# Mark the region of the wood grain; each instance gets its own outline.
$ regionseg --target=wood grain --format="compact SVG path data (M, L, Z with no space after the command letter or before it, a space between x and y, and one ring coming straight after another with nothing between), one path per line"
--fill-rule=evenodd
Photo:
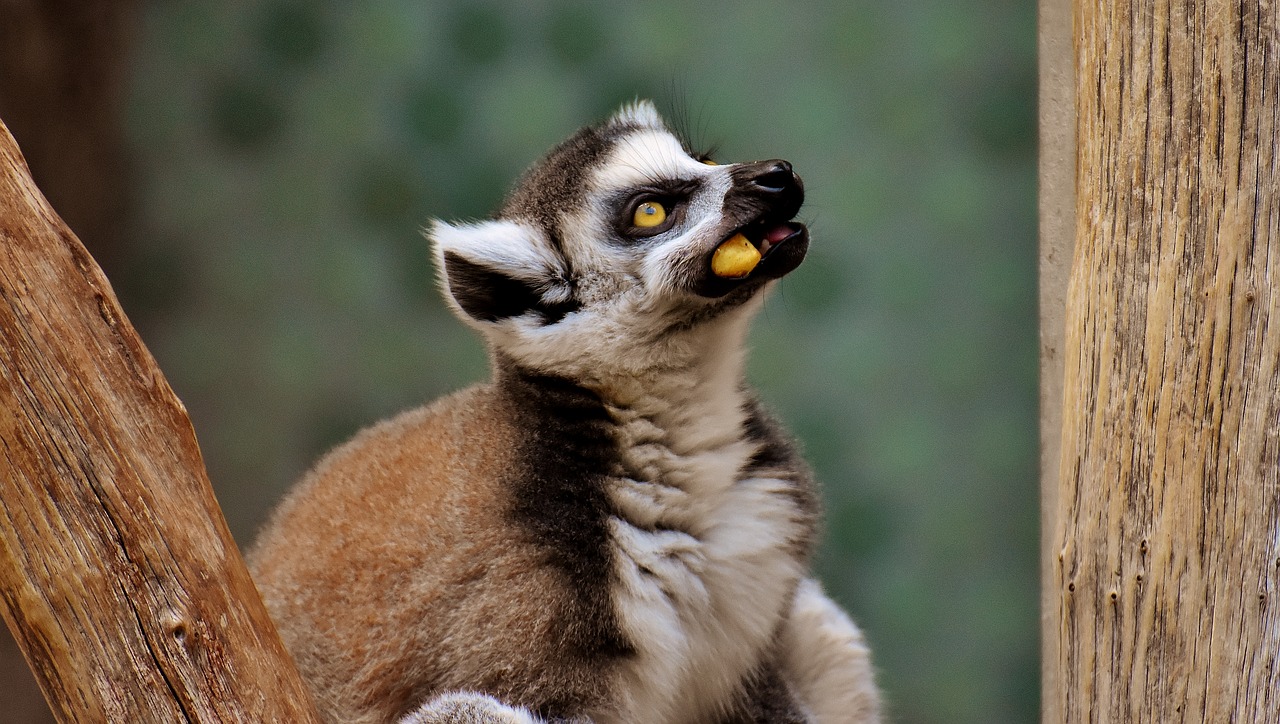
M3 614L61 722L172 721L309 722L318 719L240 558L209 486L193 432L185 411L121 310L105 277L38 191L8 130L0 123L0 591Z
M1067 302L1057 564L1052 585L1060 619L1056 702L1066 722L1280 722L1280 208L1278 3L1214 2L1075 3L1077 167L1076 246Z
M1075 148L1074 65L1071 0L1038 0L1039 139L1038 198L1039 225L1039 297L1041 529L1041 579L1053 581L1056 563L1060 448L1062 425L1064 323L1067 287L1073 254L1075 219ZM1055 586L1041 587L1041 681L1043 693L1058 691L1059 620ZM1042 696L1042 723L1057 724L1062 720L1055 695Z

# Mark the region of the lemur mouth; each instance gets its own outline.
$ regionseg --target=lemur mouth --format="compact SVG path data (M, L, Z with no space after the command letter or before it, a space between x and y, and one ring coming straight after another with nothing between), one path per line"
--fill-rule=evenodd
M805 257L808 247L808 231L805 225L791 220L779 221L776 215L771 218L766 215L732 231L705 257L702 278L693 291L704 297L718 298L744 286L779 278L796 268Z
M804 201L804 184L787 161L776 159L735 166L730 172L734 186L724 196L723 216L741 224L733 229L699 260L701 268L696 271L691 290L705 298L722 298L734 291L736 297L747 298L767 281L781 277L796 268L806 255L808 244L808 228L794 220Z
M730 238L737 234L741 234L754 246L761 256L761 262L777 247L806 233L806 229L803 224L789 222L777 223L756 222L743 227L736 231Z

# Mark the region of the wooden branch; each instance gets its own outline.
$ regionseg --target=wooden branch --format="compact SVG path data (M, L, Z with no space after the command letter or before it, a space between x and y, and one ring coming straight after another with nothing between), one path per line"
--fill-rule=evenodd
M0 578L1 610L61 722L196 721L310 722L319 720L298 675L264 609L213 496L190 423L183 408L124 315L100 270L36 189L8 129L0 123Z
M1065 722L1280 722L1280 193L1280 4L1218 1L1126 0L1076 3L1076 249L1068 294L1057 566L1050 581L1060 617L1057 691L1049 691Z

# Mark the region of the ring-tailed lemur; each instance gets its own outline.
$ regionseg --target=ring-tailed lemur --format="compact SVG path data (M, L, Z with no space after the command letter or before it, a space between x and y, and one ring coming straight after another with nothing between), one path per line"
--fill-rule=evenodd
M326 456L282 503L249 556L252 570L279 629L326 717L335 722L526 722L562 720L629 723L876 722L879 706L863 635L808 576L819 505L809 472L792 443L743 384L743 349L747 326L772 281L795 269L807 253L808 231L793 220L803 202L803 184L784 160L719 166L689 153L645 101L567 139L526 174L492 220L454 225L438 222L429 231L448 301L489 342L493 380L374 426ZM742 267L718 274L711 257L741 233L754 249Z

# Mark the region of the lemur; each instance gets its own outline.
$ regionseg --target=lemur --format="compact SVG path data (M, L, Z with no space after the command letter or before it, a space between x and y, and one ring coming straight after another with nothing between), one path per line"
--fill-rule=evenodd
M331 722L474 723L559 721L652 724L767 722L878 722L880 706L864 636L808 573L820 508L811 473L792 442L743 382L747 326L773 282L801 264L809 244L808 228L794 220L804 200L802 180L781 160L722 165L690 152L648 102L635 102L599 124L582 128L527 171L490 221L433 224L428 231L447 303L488 342L493 379L369 428L324 457L277 508L249 556L251 572L323 715ZM714 258L732 243L747 244L747 261Z

